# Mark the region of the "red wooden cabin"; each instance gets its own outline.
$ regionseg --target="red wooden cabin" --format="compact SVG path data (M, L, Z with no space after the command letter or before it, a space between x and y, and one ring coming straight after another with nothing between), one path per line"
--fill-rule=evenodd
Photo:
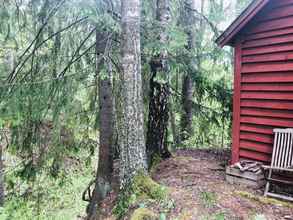
M233 120L232 163L238 162L241 159L249 159L268 163L270 161L273 145L273 128L286 128L293 127L293 0L254 0L248 7L216 41L220 46L229 45L235 48L235 67L233 107Z

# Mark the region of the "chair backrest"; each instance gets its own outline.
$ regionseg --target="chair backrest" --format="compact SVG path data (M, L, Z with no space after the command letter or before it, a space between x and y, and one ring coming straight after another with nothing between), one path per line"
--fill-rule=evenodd
M293 169L293 129L289 128L290 129L275 129L273 130L274 134L274 144L272 158L271 165L273 168L288 169Z

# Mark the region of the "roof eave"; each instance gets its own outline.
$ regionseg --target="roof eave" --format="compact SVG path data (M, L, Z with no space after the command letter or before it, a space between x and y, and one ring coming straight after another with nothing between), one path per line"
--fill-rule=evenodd
M254 0L241 14L222 34L217 38L216 42L220 47L224 47L226 45L234 46L234 41L233 43L234 38L251 20L270 0Z

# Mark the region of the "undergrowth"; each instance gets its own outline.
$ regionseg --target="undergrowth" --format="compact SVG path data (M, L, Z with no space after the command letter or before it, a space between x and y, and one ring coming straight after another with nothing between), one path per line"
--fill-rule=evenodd
M168 197L168 191L166 187L162 186L154 181L151 177L142 173L138 173L134 178L132 184L121 192L116 204L113 210L114 215L119 219L125 216L129 209L133 207L133 208L137 207L144 208L150 203L158 203L163 206L166 202Z
M7 181L14 182L14 187L7 192L5 206L0 209L0 220L36 220L34 219L43 220L68 220L77 219L77 217L85 212L87 202L82 201L81 194L88 183L92 178L92 168L82 165L82 169L69 169L64 173L62 178L54 178L47 175L45 173L38 176L36 181L32 184L28 184L23 181L13 173L6 174L6 184L8 185Z

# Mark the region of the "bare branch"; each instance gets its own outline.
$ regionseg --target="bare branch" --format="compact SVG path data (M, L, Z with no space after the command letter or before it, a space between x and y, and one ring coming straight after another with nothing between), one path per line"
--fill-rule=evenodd
M65 0L63 0L58 4L50 11L48 16L47 17L45 21L40 28L34 39L29 45L26 49L21 55L19 59L19 60L23 60L22 59L35 43L39 38L41 34L47 25L50 19L51 18L52 18L54 14L58 11L60 7L64 4ZM8 82L10 83L14 80L16 76L19 71L19 69L16 73L16 71L20 64L21 64L20 70L23 66L23 63L22 65L21 62L17 64L9 75L7 79Z
M38 49L45 43L49 40L56 36L57 35L63 32L77 24L78 24L86 20L89 17L84 17L82 18L77 20L66 27L63 28L56 32L52 34L44 40L38 44L30 54L21 62L20 62L17 64L12 72L13 73L14 73L13 79L12 77L10 81L9 79L8 81L10 84L16 77L18 73L19 73L26 63L31 57L35 52ZM30 48L27 50L28 51ZM19 65L19 69L18 67ZM17 72L16 70L17 68Z
M219 31L217 27L209 20L209 18L202 13L197 10L192 8L185 3L185 7L189 10L193 11L194 12L198 15L203 18L206 23L210 26L217 38L219 35Z

